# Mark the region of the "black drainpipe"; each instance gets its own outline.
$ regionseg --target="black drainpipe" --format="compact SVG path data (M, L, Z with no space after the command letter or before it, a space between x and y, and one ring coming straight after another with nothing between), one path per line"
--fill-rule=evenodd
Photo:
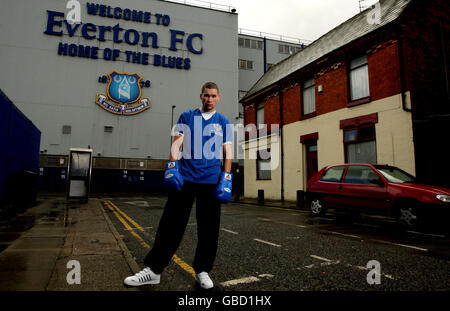
M408 112L412 112L412 109L406 107L405 81L404 66L403 44L403 41L399 33L399 29L397 31L397 32L398 54L400 75L401 89L402 107L404 111Z
M283 131L283 126L284 122L283 117L283 93L281 85L280 85L279 89L280 113L280 128L279 126L281 145L281 201L284 201L284 152Z

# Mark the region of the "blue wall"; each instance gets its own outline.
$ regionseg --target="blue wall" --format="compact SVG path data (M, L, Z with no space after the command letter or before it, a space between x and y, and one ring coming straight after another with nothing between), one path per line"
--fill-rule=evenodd
M19 199L23 199L28 195L31 190L35 191L39 167L39 153L41 132L36 127L7 97L0 89L0 206L4 203L10 203L16 199L14 196L18 194L24 195Z
M127 174L124 176L124 170L120 169L92 169L90 192L91 194L100 193L118 193L122 192L133 193L156 192L164 192L163 184L164 171L155 171L127 170ZM65 192L67 180L67 168L45 167L39 177L39 190L53 192Z

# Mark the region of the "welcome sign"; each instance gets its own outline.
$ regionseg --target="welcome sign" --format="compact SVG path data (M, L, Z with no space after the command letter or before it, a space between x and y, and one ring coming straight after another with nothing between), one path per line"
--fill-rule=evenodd
M64 19L64 13L55 11L47 10L47 24L43 34L62 37L65 32L69 37L80 36L87 40L95 40L100 42L111 41L115 44L123 44L152 49L160 49L160 36L155 32L139 31L135 29L123 29L118 22L115 26L98 25L91 23L72 23ZM123 60L129 63L158 66L188 71L191 67L191 59L187 58L127 50L106 48L101 51L97 45L89 45L71 44L60 42L57 49L58 55L93 59L102 59L113 62ZM122 20L151 25L166 27L170 26L170 16L165 14L147 12L125 8L102 5L87 2L86 5L87 15L97 16L114 20ZM203 33L192 33L188 35L182 30L168 29L169 45L168 50L176 52L184 45L190 53L199 55L203 53Z

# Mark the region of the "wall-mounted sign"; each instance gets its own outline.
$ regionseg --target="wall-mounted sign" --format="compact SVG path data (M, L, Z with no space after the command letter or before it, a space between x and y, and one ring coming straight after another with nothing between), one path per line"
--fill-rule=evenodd
M99 93L96 97L96 104L97 104L104 109L112 113L120 115L134 115L142 112L150 108L150 99L146 98L141 98L142 92L140 81L143 79L138 73L131 74L127 73L121 73L113 71L108 74L109 82L107 88L106 94Z
M124 61L129 63L186 70L191 69L191 59L187 57L172 56L159 54L160 48L160 34L155 32L140 31L132 28L128 29L122 28L119 22L114 26L80 22L81 23L72 23L66 20L63 12L47 10L47 20L44 34L55 36L81 37L89 41L94 41L92 45L58 42L57 55L94 59L102 59L106 61ZM148 24L153 28L158 27L168 28L171 20L169 15L129 9L96 4L86 3L87 15L105 17L111 20L122 20ZM169 29L163 32L163 36L169 36L169 41L162 44L169 46L167 50L176 52L180 49L184 50L184 45L188 52L196 55L203 54L203 34L192 32L187 33L181 30ZM112 49L107 47L100 49L97 41L104 42L110 40L119 48ZM132 47L132 50L123 50L122 43ZM136 52L136 45L145 49L141 52Z

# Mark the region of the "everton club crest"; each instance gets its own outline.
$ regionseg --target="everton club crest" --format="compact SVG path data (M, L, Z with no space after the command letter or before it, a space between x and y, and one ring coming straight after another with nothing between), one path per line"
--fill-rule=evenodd
M113 71L108 74L109 81L106 94L99 93L96 97L96 104L97 104L104 109L112 113L120 115L134 115L142 112L151 107L149 98L141 98L142 93L140 81L143 79L138 73L130 74Z

